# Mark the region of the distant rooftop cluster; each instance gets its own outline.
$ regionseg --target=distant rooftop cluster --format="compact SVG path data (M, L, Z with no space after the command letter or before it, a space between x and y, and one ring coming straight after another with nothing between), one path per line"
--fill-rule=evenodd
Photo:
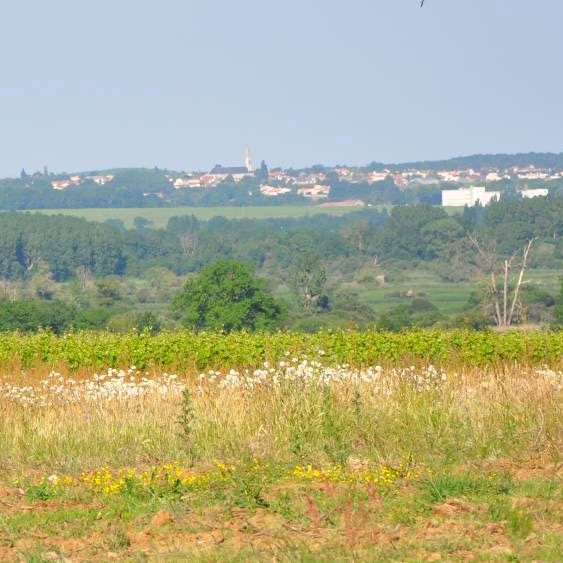
M370 186L384 182L403 191L423 187L435 189L442 193L442 206L463 206L486 205L499 198L507 185L516 186L522 197L529 198L549 195L550 182L563 182L563 168L545 168L532 165L503 167L485 166L481 168L466 167L454 168L444 168L398 165L389 166L375 165L361 167L343 166L317 166L300 170L277 168L268 169L265 162L256 170L249 150L247 149L243 166L225 166L218 164L206 172L166 172L166 178L176 190L202 190L216 188L226 182L241 183L249 187L249 195L277 198L289 195L299 198L322 201L330 198L333 187L340 183ZM108 185L115 179L113 174L59 176L51 182L53 189L60 190L90 182L100 186ZM338 202L343 205L363 206L366 202L354 196L350 199Z
M292 193L305 198L320 200L328 198L331 192L331 185L335 182L345 182L351 184L375 184L379 182L392 181L400 190L424 186L440 186L449 185L442 192L442 205L447 206L473 206L477 204L486 205L492 201L500 198L501 191L488 189L491 184L517 180L530 182L563 180L563 170L541 169L534 166L521 167L517 166L505 169L491 168L476 170L472 168L433 170L408 168L396 170L387 169L371 170L367 167L334 166L325 168L321 171L274 168L267 171L267 176L260 185L260 193L266 197L277 197ZM255 174L246 167L224 167L218 164L208 173L188 173L175 177L171 176L170 180L176 189L216 187L228 178L238 182ZM522 197L529 198L548 195L549 188L529 188L527 186L520 190ZM362 206L366 204L361 200L354 199L339 202L340 204Z
M54 190L63 190L71 186L77 186L89 181L101 186L111 182L114 178L114 174L106 174L102 175L93 175L87 176L73 175L64 179L52 180L51 184Z

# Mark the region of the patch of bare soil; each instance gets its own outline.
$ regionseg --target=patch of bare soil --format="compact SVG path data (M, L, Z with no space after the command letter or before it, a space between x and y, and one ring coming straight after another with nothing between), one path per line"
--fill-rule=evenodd
M221 547L233 552L247 549L281 551L289 545L304 545L313 551L334 548L369 553L373 550L412 549L412 558L424 561L501 559L515 553L504 523L484 523L487 506L453 498L434 506L430 514L416 517L414 525L392 524L386 517L381 499L375 492L364 503L346 500L346 490L335 485L323 483L307 486L283 484L267 491L267 497L272 499L290 487L299 494L306 506L306 517L297 524L286 521L282 516L267 509L248 510L243 508L233 508L229 511L222 506L214 505L197 514L190 512L180 516L167 510L160 510L151 516L146 514L123 532L122 544L114 542L99 529L85 530L83 538L53 537L31 529L24 539L13 540L4 530L0 530L0 561L17 561L23 550L35 554L39 545L62 561L124 560L133 558L140 552L158 560L178 554L203 554ZM94 505L53 499L31 503L20 488L0 488L0 512L9 515L21 514L33 510L39 513L48 513L67 508L100 508ZM542 515L542 528L563 532L563 525L557 523L559 514L563 517L563 502L559 499L543 500L523 496L512 499L512 508ZM553 474L560 469L534 459L523 465L499 459L492 470L525 471L526 479ZM331 501L329 512L323 512L325 504L314 501L320 491ZM530 535L526 540L531 546L540 544L541 535ZM441 552L431 546L451 545L451 552Z
M473 513L479 511L479 507L477 507L461 500L457 499L450 499L445 502L435 507L433 512L437 515L445 517L450 517L461 514L466 514Z
M486 462L484 467L486 471L493 472L505 472L511 474L517 481L527 481L542 478L546 479L563 478L563 462L555 462L550 458L543 456L537 456L524 459L516 460L503 458Z

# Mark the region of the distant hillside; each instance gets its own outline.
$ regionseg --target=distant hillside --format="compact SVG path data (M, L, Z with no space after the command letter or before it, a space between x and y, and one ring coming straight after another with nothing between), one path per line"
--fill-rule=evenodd
M374 162L368 165L368 169L377 170L387 169L396 170L401 170L406 168L419 169L428 169L435 170L440 169L471 168L475 169L488 168L498 168L503 169L515 166L527 166L532 165L539 168L563 168L563 153L533 153L505 154L480 154L453 158L445 160L433 161L424 161L389 164Z

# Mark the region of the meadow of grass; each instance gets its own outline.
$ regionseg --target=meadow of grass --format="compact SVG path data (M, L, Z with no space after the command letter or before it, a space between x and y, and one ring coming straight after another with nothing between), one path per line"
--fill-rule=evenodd
M199 373L188 370L173 376L160 370L63 371L47 373L41 365L19 373L5 371L0 388L0 470L4 480L0 493L0 558L7 560L182 560L431 561L442 560L558 561L563 548L563 424L563 373L550 367L526 367L510 362L485 367L377 366L353 367L335 362L320 349L307 359L288 352L278 362L234 370L214 369Z
M31 210L29 212L53 215L66 215L84 218L91 221L103 222L110 219L121 219L127 228L133 228L133 222L136 217L143 217L152 221L151 228L166 228L169 218L178 216L193 215L202 220L206 220L219 216L229 219L247 219L290 218L298 218L321 214L338 216L359 210L354 207L323 207L316 205L296 205L292 206L256 206L236 207L232 206L222 207L178 207L156 208L96 208Z
M151 228L166 228L169 218L177 216L193 215L202 220L207 220L217 216L233 219L299 218L321 214L333 216L341 216L358 210L358 207L323 207L319 205L280 205L278 206L251 206L237 207L233 206L201 207L191 207L187 206L158 208L86 208L64 209L47 209L29 210L25 212L55 215L65 215L84 218L91 221L103 222L110 219L119 219L123 221L126 228L132 228L135 217L143 217L152 221ZM451 215L462 213L462 208L445 207L445 211ZM384 209L391 210L393 205L378 205L371 207L380 211Z
M441 313L448 315L462 312L467 303L471 293L475 288L475 282L469 282L453 283L442 280L436 273L424 270L413 270L406 275L404 280L395 283L391 286L381 286L374 284L365 285L353 288L360 300L368 306L376 313L382 313L395 306L408 304L410 300L400 296L410 290L427 299L437 306Z
M461 313L467 305L470 295L476 288L475 280L454 283L445 281L435 272L429 269L419 268L405 272L404 279L387 286L381 286L373 284L357 285L351 285L350 289L356 293L361 301L367 305L377 313L381 313L395 306L408 304L409 300L399 295L410 290L434 303L442 313L446 315ZM535 285L553 294L557 294L559 290L561 274L559 270L536 268L527 272L528 283Z

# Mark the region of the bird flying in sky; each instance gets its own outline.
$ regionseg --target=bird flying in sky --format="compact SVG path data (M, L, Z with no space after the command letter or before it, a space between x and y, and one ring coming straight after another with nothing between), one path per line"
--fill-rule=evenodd
M425 0L421 0L421 7L425 6L424 5Z

